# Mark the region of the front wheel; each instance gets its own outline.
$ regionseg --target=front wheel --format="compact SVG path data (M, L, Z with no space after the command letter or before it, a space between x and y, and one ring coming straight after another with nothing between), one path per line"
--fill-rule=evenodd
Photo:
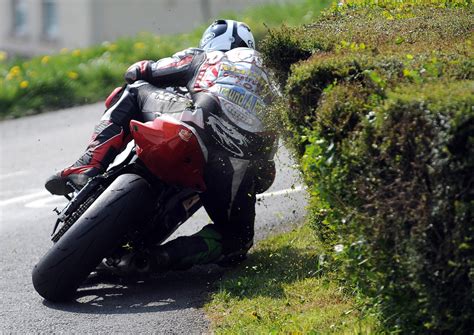
M70 300L79 286L109 252L118 246L130 226L147 218L147 214L152 207L154 198L151 188L146 180L136 174L125 174L120 176L114 181L46 254L42 258L33 270L32 279L34 287L39 294L47 300L55 302Z

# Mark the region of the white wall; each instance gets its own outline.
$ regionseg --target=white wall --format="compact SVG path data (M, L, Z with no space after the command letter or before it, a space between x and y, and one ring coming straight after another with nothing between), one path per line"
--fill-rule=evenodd
M59 37L57 43L57 48L67 47L68 48L74 48L85 47L89 45L91 40L90 37L92 33L92 8L91 4L97 0L57 0L58 9L59 31Z
M252 5L256 5L271 2L277 2L273 0L135 0L132 7L130 6L131 0L100 0L101 8L96 11L98 18L104 18L101 24L100 22L97 30L101 33L95 41L98 42L105 40L112 40L125 35L132 36L139 32L146 31L152 32L158 34L171 34L188 32L213 19L218 18L218 14L224 11L241 11Z
M29 32L25 37L12 36L12 0L0 0L0 50L27 55L49 53L55 52L63 48L75 48L89 46L107 40L111 41L121 36L132 36L139 32L148 31L158 34L171 34L191 31L200 25L218 17L220 12L232 10L241 11L253 5L271 2L278 2L278 0L56 0L59 31L59 36L53 41L46 40L42 34L42 0L27 0Z
M59 29L59 36L54 40L49 40L44 37L42 33L42 2L39 0L27 0L27 8L28 32L23 36L15 36L12 31L13 19L12 0L0 0L0 50L4 50L15 53L28 55L35 54L51 53L65 47L73 48L86 46L90 44L90 31L91 27L90 20L90 2L94 0L59 0L57 3L57 13Z
M189 31L195 28L204 21L201 11L200 5L200 1L180 0L182 1L164 0L135 0L130 8L130 0L102 0L102 14L98 16L103 18L102 27L100 27L101 34L98 41L105 40L112 40L125 35L132 36L139 32L145 31L149 31L160 35L185 32Z

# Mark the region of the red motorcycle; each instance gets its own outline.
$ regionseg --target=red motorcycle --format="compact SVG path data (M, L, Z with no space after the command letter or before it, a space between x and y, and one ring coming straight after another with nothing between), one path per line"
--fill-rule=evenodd
M53 245L34 268L32 275L33 284L36 290L43 298L55 302L70 300L79 286L98 265L103 260L124 246L138 251L162 242L172 234L181 224L201 207L199 193L204 191L206 187L203 178L203 171L206 160L206 150L196 132L192 127L173 118L164 116L145 123L131 121L130 126L135 146L123 162L111 168L103 174L93 178L80 190L76 190L73 197L67 196L69 203L62 211L57 210L58 218L52 234Z

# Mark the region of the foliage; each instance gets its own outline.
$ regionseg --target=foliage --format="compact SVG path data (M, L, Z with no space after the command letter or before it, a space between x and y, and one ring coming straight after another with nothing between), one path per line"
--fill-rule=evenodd
M310 216L313 227L325 245L326 251L343 271L342 279L348 287L371 298L372 304L379 307L386 330L407 333L471 333L474 327L473 284L473 239L472 216L473 206L474 78L473 49L474 11L470 1L375 1L363 0L336 5L315 23L297 28L282 27L271 31L262 48L268 64L273 67L281 86L285 88L285 95L274 111L286 127L287 142L294 148L311 194Z
M102 99L115 87L121 85L123 81L123 74L129 65L140 59L156 59L168 56L185 45L194 45L198 39L197 34L168 37L161 37L143 33L134 38L123 38L113 43L106 42L99 46L86 49L64 50L56 55L37 57L24 61L17 61L0 67L0 110L3 116L21 116L27 114L36 113L53 108L59 108L92 102Z
M21 116L53 109L94 102L105 98L114 87L122 85L124 72L132 64L143 59L158 59L172 55L176 51L197 45L205 27L200 27L191 33L172 36L158 36L151 33L142 33L133 38L121 38L113 42L105 42L101 45L85 49L63 50L58 54L38 57L27 60L18 59L8 60L5 52L0 52L0 118ZM323 7L329 4L329 0L318 2L307 0L289 4L269 5L253 8L242 14L227 13L226 17L242 20L248 23L253 29L257 41L263 38L267 32L267 28L285 22L289 24L311 22Z
M351 297L343 292L336 282L327 280L328 276L324 260L321 256L322 248L308 226L304 225L294 231L271 238L259 244L251 253L248 260L239 267L227 273L220 282L218 290L205 307L213 325L213 330L218 334L274 334L293 333L316 334L369 333L374 327L374 319L367 317L362 317Z

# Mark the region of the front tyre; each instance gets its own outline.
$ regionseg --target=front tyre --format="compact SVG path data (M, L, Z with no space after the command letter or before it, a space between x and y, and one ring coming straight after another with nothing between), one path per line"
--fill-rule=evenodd
M150 185L140 176L132 174L125 174L120 176L112 183L74 224L44 256L33 269L32 279L35 290L45 299L53 302L57 302L70 300L79 286L109 252L118 246L130 225L137 223L147 218L147 214L152 207L154 198Z

